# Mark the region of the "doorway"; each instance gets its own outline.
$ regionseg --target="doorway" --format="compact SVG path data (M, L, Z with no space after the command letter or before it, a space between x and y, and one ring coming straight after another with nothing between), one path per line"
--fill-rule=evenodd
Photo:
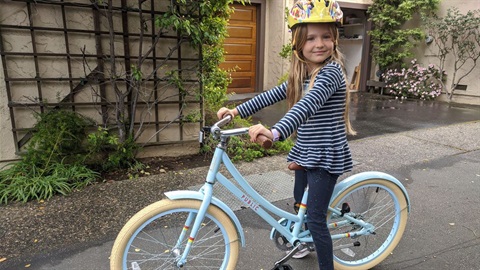
M228 86L227 93L233 93L242 94L255 92L257 69L256 57L257 53L257 7L254 5L243 6L242 4L233 4L234 11L230 18L228 26L228 37L224 40L225 57L225 61L219 66L226 70L235 70L230 73L232 80L231 84Z

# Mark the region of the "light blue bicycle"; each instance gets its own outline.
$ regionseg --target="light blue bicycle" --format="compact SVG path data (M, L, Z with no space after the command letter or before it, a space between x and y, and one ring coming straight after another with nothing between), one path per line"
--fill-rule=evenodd
M278 208L255 191L235 167L226 153L229 137L248 133L248 128L221 130L232 118L227 117L214 124L210 129L211 135L219 141L214 154L205 183L199 191L174 191L165 193L168 198L152 204L141 210L128 221L116 238L110 257L111 269L131 269L135 270L160 269L235 269L241 246L245 246L245 239L241 222L228 206L213 195L213 185L220 183L239 200L243 202L272 227L271 238L279 249L292 251L272 265L272 269L282 270L292 269L286 262L299 250L305 247L313 248L311 235L305 228L305 221L308 217L306 207L308 187L302 199L302 206L296 215ZM334 246L335 269L369 269L383 261L395 248L402 237L407 221L410 203L407 192L402 184L393 176L380 172L371 171L356 174L345 179L336 185L329 208L328 220ZM219 171L222 163L237 183L226 177ZM278 216L280 220L273 219L272 214Z

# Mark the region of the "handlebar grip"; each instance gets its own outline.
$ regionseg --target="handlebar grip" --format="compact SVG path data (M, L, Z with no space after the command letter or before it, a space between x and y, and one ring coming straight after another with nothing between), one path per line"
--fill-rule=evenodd
M262 147L266 149L270 149L272 147L273 143L273 141L264 135L261 135L261 134L257 136L257 140L256 140L258 144Z

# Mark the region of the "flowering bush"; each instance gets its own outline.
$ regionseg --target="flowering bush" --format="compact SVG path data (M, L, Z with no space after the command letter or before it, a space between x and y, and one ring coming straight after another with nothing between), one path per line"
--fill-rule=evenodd
M441 94L443 85L440 79L441 71L431 64L426 68L419 65L416 59L411 61L411 67L407 69L404 68L400 70L394 69L388 70L382 74L383 79L386 85L387 93L403 99L410 98L418 98L424 100L434 99ZM442 77L445 78L445 72Z

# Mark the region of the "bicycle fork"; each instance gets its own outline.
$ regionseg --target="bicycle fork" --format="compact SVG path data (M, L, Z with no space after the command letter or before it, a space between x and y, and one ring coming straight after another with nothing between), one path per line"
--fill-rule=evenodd
M192 247L192 245L199 230L208 208L211 202L213 191L213 185L209 183L203 186L204 198L200 207L197 214L193 213L189 213L181 233L174 248L172 249L172 253L174 254L176 259L177 267L184 267L187 261L187 257ZM186 237L191 226L190 233L188 236L188 240L182 253L181 248L182 244ZM191 228L192 222L194 224Z

